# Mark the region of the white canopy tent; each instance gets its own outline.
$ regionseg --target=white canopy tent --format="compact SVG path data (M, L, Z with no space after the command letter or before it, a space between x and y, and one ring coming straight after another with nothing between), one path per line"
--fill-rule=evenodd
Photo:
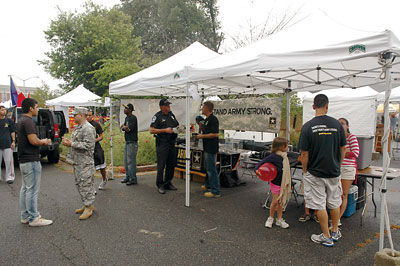
M322 93L328 96L329 100L329 104L328 115L338 119L342 117L345 118L349 121L351 132L357 136L374 136L376 128L376 111L377 105L376 98L378 93L374 90L368 87L363 88L353 89L347 88L324 90ZM312 119L315 115L315 111L312 107L314 97L319 93L318 92L307 95L303 98L303 124Z
M197 92L209 95L217 94L261 94L275 92L286 92L289 99L289 91L315 91L333 88L354 88L384 84L386 89L385 100L385 121L389 121L387 109L392 86L400 72L398 55L400 51L400 42L391 31L370 34L346 28L317 19L315 23L324 24L327 31L317 32L310 28L305 29L300 27L301 22L289 29L249 46L195 65L188 64L186 69L180 73L184 73L184 79L175 81L170 79L166 83L161 83L157 86L133 90L133 95L161 95L184 95L189 96L189 87L191 83L197 86ZM387 150L388 144L389 124L385 122L383 168L383 173L381 187L382 202L381 208L380 249L383 249L384 225L386 225L391 243L390 226L386 202L386 176L390 160ZM110 84L110 95L124 92L118 90L119 81ZM186 118L187 131L186 135L187 159L189 144L189 119ZM188 206L188 188L187 184L186 206ZM188 185L188 161L186 180ZM286 108L289 112L289 100Z
M391 94L389 100L391 102L400 102L400 87L395 87L397 88L392 89ZM384 102L385 98L385 92L382 92L378 94L377 97L378 102Z
M87 89L82 86L84 85L79 85L78 87L63 95L57 98L50 100L46 101L46 105L51 106L104 106L101 102L101 97L93 93Z
M189 116L190 112L189 105L189 97L191 93L196 99L197 95L197 88L189 88L189 82L185 67L210 59L220 56L217 53L209 49L198 42L195 42L180 52L148 68L124 78L110 83L109 90L110 96L115 95L150 96L186 96L186 174L186 195L185 204L189 207L190 197L190 159ZM113 155L112 134L111 135L111 157L112 159ZM112 122L109 130L112 132ZM111 159L112 167L113 167L113 160Z

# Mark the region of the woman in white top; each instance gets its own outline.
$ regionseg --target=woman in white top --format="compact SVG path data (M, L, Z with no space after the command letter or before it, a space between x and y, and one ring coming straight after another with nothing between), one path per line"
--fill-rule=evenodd
M346 210L348 197L349 190L355 178L357 170L357 163L356 159L359 155L360 150L356 136L350 133L348 120L344 118L340 118L339 121L342 125L345 131L347 143L346 146L346 150L345 157L341 165L341 180L343 193L342 196L342 203L340 209L340 218Z

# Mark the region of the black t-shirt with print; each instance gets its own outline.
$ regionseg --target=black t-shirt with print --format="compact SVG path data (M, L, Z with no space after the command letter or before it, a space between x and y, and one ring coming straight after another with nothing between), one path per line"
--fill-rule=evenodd
M8 118L3 118L5 119L0 119L0 149L7 149L11 147L12 140L11 133L14 132L15 132L15 126L14 121Z
M124 131L125 133L124 135L126 143L133 142L137 142L138 140L138 129L137 118L136 116L132 114L131 116L127 116L125 119L124 124L124 126L128 126L130 130L128 131L130 132Z
M96 138L98 138L101 133L102 135L103 131L103 130L100 124L94 120L90 121L92 122L88 122L95 128L96 132ZM98 150L102 150L102 148L99 142L96 142L95 145L95 151Z
M299 141L299 149L302 151L309 151L309 160L307 168L308 172L316 177L329 178L338 177L340 174L341 152L341 147L346 145L346 138L344 130L341 124L336 119L326 115L315 117L303 125Z
M219 122L217 118L212 114L207 118L206 118L202 126L202 133L204 134L215 133L219 133ZM203 141L203 151L209 153L214 154L218 153L219 147L219 141L218 137L214 138L204 138Z
M33 134L37 134L37 129L35 124L32 118L24 115L22 115L17 124L17 134L18 150L18 154L19 162L22 163L40 161L39 146L35 146L30 143L28 139L28 135Z

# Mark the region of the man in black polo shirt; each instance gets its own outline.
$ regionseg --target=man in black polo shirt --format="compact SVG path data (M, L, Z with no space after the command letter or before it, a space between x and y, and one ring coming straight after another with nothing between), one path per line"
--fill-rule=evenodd
M201 188L205 189L209 189L212 191L205 192L204 196L212 198L213 197L220 197L220 189L219 178L218 173L216 169L216 156L218 152L219 146L219 122L217 118L213 115L213 110L214 106L212 102L207 101L203 103L202 112L206 117L201 129L203 133L196 136L197 139L203 139L203 153L204 163L207 173L206 185Z
M173 129L177 127L179 124L175 116L170 109L170 102L165 97L159 101L160 111L153 116L150 128L150 133L155 134L156 138L157 167L157 174L156 185L160 194L165 194L165 190L177 190L175 186L172 185L171 181L173 178L175 166L176 166L177 158L175 143L177 136ZM164 176L164 168L165 170L165 179Z
M322 245L331 247L341 236L338 226L340 211L342 191L340 177L340 165L343 160L345 152L346 138L344 130L338 120L326 115L328 111L328 97L323 94L318 94L314 99L313 109L315 110L315 117L303 125L299 141L299 147L301 151L301 160L303 171L304 191L305 207L316 210L323 234L312 234L311 240ZM328 217L326 207L330 208L330 212L332 219L332 232L329 231L328 224Z
M134 111L134 106L130 103L122 106L126 109L124 109L124 113L126 116L125 121L123 125L121 125L121 130L125 132L125 143L126 141L124 153L125 157L124 158L124 162L126 174L126 178L121 181L121 183L126 183L127 186L129 186L137 184L136 167L136 159L138 148L138 129L137 120L136 116L131 113Z

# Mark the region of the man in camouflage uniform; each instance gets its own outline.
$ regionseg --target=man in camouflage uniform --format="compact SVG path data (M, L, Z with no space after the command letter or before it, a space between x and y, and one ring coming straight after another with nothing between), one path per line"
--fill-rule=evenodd
M76 214L82 214L79 218L81 220L88 219L93 214L94 208L93 203L95 199L94 178L95 168L93 155L95 146L96 132L94 128L86 119L87 109L80 107L75 107L73 113L75 122L77 126L71 135L71 140L64 138L62 142L65 146L70 147L67 158L72 162L74 169L75 183L82 200L83 204L82 208L76 210Z

